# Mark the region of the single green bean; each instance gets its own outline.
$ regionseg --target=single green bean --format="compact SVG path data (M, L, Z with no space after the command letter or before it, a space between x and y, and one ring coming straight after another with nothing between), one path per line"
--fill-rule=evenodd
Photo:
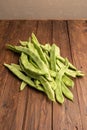
M39 43L36 39L35 35L33 33L32 36L32 41L34 46L37 50L40 57L44 62L44 63L48 65L48 63L43 51L42 52L42 48L41 48Z
M29 42L28 45L28 47L31 51L32 49L32 52L40 58L40 54L39 56L37 49L34 47L33 43Z
M21 91L26 87L27 83L23 81L22 82L20 87L20 91Z
M73 100L73 95L70 90L66 87L64 83L62 81L62 91L63 93L68 99Z
M57 87L55 91L57 101L62 104L64 102L64 98L62 93L62 89L61 78L59 77L59 73L57 71L56 77L56 81L55 79L57 86Z
M53 44L50 51L50 58L51 70L56 71L56 56L55 45Z
M65 62L66 66L62 67L59 72L56 73L56 77L55 82L56 80L57 87L55 91L57 101L62 104L64 102L64 98L62 92L62 78L64 74L65 73L67 68L68 68L69 64L68 65L68 60L66 58Z
M39 45L40 44L37 38L33 32L31 36L31 41L37 43Z
M71 80L68 76L64 74L62 78L62 79L66 86L67 84L68 87L72 87L73 88L74 87L74 83L73 80Z

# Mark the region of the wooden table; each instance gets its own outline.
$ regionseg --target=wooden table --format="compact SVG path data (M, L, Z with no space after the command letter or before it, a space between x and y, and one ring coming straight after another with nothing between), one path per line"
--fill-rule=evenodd
M17 45L19 40L26 40L30 36L32 32L34 32L38 38L40 42L44 43L48 42L52 44L53 42L57 44L61 49L61 55L65 57L68 57L71 62L79 69L83 71L86 74L87 72L87 21L28 21L22 20L24 21L0 21L0 130L87 130L87 75L83 78L73 80L76 82L75 83L74 89L72 89L72 91L74 95L74 101L72 102L66 99L63 105L56 103L51 102L46 96L46 95L33 89L29 87L26 87L24 91L20 92L19 93L20 80L19 80L3 66L3 62L10 63L17 63L18 59L17 55L8 50L7 50L5 45L8 43L16 44Z

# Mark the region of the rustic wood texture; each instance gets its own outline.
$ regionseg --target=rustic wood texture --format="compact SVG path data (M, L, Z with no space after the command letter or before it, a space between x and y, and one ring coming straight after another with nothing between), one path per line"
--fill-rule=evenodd
M24 20L20 21L14 20L16 21L0 21L0 130L86 130L87 128L87 102L86 104L87 98L87 74L86 76L87 70L87 21L31 21L33 20L29 21ZM61 105L58 103L54 103L50 101L49 100L46 96L46 95L38 91L27 86L24 91L20 92L19 93L20 80L19 80L3 66L3 62L10 63L14 62L17 63L18 61L18 55L16 55L10 51L6 49L6 45L7 43L11 43L17 45L19 40L26 40L30 36L32 32L34 32L38 38L40 42L44 44L48 42L51 43L49 44L55 43L60 47L61 51L61 55L65 57L68 57L71 62L79 69L83 71L85 73L85 77L73 80L75 81L75 85L74 89L70 90L73 92L74 96L74 101L72 102L66 99L63 105Z

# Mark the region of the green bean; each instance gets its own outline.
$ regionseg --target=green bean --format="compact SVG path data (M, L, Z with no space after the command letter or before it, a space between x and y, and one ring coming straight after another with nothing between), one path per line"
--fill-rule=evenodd
M61 79L58 72L57 71L56 77L56 81L55 79L57 86L57 87L55 91L57 101L62 104L64 102L64 98L62 92L62 88Z
M36 56L37 55L40 59L40 57L36 49L33 44L34 43L29 42L32 40L30 38L28 45L27 45L29 49L33 51L33 54L34 52ZM30 58L29 57L29 61L34 67L39 69L37 65L38 64L34 64L36 63Z
M86 74L84 74L80 71L77 70L76 72L76 76L80 77L81 75L81 77L85 75Z
M19 53L20 53L22 52L15 47L15 46L8 44L7 43L7 48L14 52ZM21 47L20 45L19 47Z
M36 86L36 89L37 87L40 91L44 92L44 90L43 85L42 87L39 81L40 80L34 80L34 82Z
M50 100L55 101L55 97L54 92L51 87L51 86L47 80L42 76L41 75L39 79L44 88L44 90Z
M34 46L37 50L40 57L44 62L44 63L48 65L48 63L43 51L42 52L42 48L41 48L39 43L36 39L35 35L33 33L32 36L32 41Z
M59 68L65 67L64 66L64 65L61 61L57 59L57 62L56 62Z
M20 39L19 43L23 46L26 47L28 45L28 41L21 41Z
M26 87L27 83L23 81L22 82L20 87L20 91L21 91Z
M44 54L46 58L48 63L47 64L48 69L50 69L50 58L46 52L44 52Z
M32 49L32 52L40 58L40 54L39 56L37 49L34 47L33 43L29 42L28 45L28 47L31 51Z
M22 46L27 47L28 47L29 43L31 42L31 38L29 37L29 38L27 41L23 41L19 40L19 42Z
M56 68L58 72L60 69L58 65L56 63Z
M29 72L29 69L28 71L22 63L20 59L20 66L22 70L25 74L31 78L35 79L39 78L39 75L37 76L31 72Z
M62 78L62 79L66 86L67 84L68 87L72 87L73 88L74 87L74 83L73 80L71 80L68 76L64 74Z
M16 70L22 71L22 70L20 66L21 65L19 65L12 63L10 64L16 68L18 69Z
M47 44L43 45L42 44L40 45L43 51L48 52L50 52L51 46L48 42Z
M49 55L45 52L44 53L46 58L48 62L49 63L50 63L50 59Z
M40 69L39 68L34 61L30 58L29 61L36 69Z
M62 92L62 78L64 74L66 71L66 70L68 67L69 66L68 61L66 58L65 61L66 66L62 67L59 72L56 73L56 79L55 79L57 86L56 91L55 89L56 97L57 101L62 104L64 102L64 98Z
M71 77L75 77L74 78L77 76L84 76L84 74L83 74L77 70L78 71L72 71L74 70L67 69L66 74L67 75Z
M55 45L53 44L50 51L50 58L51 70L56 71L56 56Z
M14 67L14 66L6 64L4 64L12 73L13 71L13 74L17 76L17 77L25 82L29 85L33 87L35 87L35 85L31 79L32 78L30 78L26 76L21 72Z
M24 66L22 64L20 58L19 60L20 67L22 71L22 72L26 74L27 75L25 71ZM30 76L29 75L29 77L30 77Z
M55 51L56 59L59 55L60 57L60 48L55 44L54 43L55 49Z
M56 77L56 72L52 70L49 70L51 77L55 77L54 78Z
M31 41L37 43L39 45L40 44L36 37L34 33L32 33L31 37Z
M52 79L52 81L50 83L52 89L55 90L56 90L57 86L57 85L54 79Z
M70 90L66 87L64 83L62 81L62 91L63 93L68 99L73 100L73 95Z

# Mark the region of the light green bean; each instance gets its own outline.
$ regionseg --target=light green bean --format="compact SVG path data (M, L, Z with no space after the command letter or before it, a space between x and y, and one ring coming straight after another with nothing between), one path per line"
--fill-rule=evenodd
M23 81L22 82L20 87L20 91L21 91L26 87L27 83Z
M39 79L44 88L45 92L50 100L55 101L55 97L54 92L52 89L50 84L49 83L44 77L40 76L40 78Z
M59 73L57 71L56 77L56 81L55 79L57 86L57 87L55 91L57 101L62 104L64 102L64 98L62 92L62 88L61 79Z
M62 91L63 93L68 99L73 100L73 95L70 90L66 87L64 83L62 81Z
M13 66L11 65L6 64L4 63L5 66L12 72L13 72L13 74L17 76L17 77L25 82L29 85L33 87L35 87L35 85L33 81L31 80L32 79L28 77L21 72Z
M43 51L42 52L42 48L41 48L39 43L36 38L34 34L32 34L32 41L34 46L37 50L40 57L44 62L44 63L48 65L48 63Z
M50 60L51 70L56 71L56 50L55 52L56 48L55 50L55 45L53 44L50 51Z

